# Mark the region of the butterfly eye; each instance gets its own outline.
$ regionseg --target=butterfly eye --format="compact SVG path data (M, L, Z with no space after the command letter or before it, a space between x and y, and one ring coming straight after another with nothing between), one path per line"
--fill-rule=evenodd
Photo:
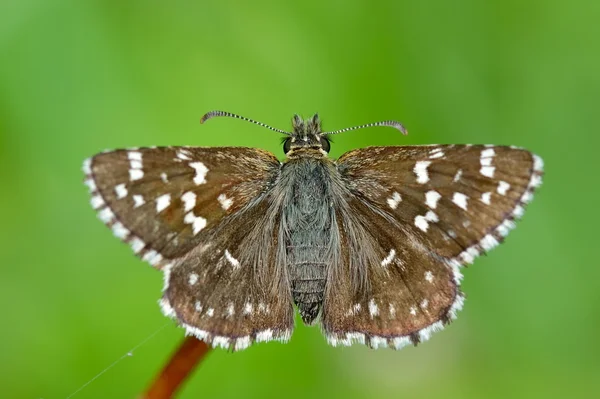
M320 139L320 143L322 147L323 150L328 153L330 150L330 141L325 137L321 136Z
M291 145L291 138L285 139L283 149L286 154L290 151Z

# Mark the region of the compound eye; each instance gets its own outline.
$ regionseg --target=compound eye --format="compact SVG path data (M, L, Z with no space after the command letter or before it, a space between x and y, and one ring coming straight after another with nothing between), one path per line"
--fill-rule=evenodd
M320 143L322 147L323 150L328 153L330 150L330 141L325 137L320 136Z
M283 149L285 154L286 154L290 151L292 142L291 138L285 139Z

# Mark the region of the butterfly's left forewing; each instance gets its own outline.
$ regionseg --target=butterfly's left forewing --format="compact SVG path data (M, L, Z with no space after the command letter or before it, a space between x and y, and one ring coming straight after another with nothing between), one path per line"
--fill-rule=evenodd
M279 168L279 161L271 154L265 151L251 148L225 147L206 148L198 147L157 147L109 151L90 158L84 162L85 181L91 192L91 202L101 220L110 227L116 236L130 245L136 254L158 268L184 255L193 248L206 240L207 232L219 224L223 218L240 210L269 187L276 178Z

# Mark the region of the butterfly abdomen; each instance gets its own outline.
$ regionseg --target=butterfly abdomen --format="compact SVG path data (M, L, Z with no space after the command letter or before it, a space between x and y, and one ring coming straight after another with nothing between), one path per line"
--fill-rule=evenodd
M282 171L282 178L289 181L291 189L282 213L282 225L285 232L286 250L286 264L292 297L294 302L298 307L301 317L306 324L312 324L317 318L323 301L326 281L329 249L333 216L332 215L330 186L328 177L329 167L326 160L311 158L299 158L285 164Z

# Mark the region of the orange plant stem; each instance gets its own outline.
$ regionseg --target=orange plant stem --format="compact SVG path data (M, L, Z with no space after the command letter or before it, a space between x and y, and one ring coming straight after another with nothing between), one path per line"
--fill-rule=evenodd
M165 399L172 398L181 385L202 360L211 349L207 344L193 337L186 337L178 349L173 355L169 361L144 394L140 395L139 399Z

